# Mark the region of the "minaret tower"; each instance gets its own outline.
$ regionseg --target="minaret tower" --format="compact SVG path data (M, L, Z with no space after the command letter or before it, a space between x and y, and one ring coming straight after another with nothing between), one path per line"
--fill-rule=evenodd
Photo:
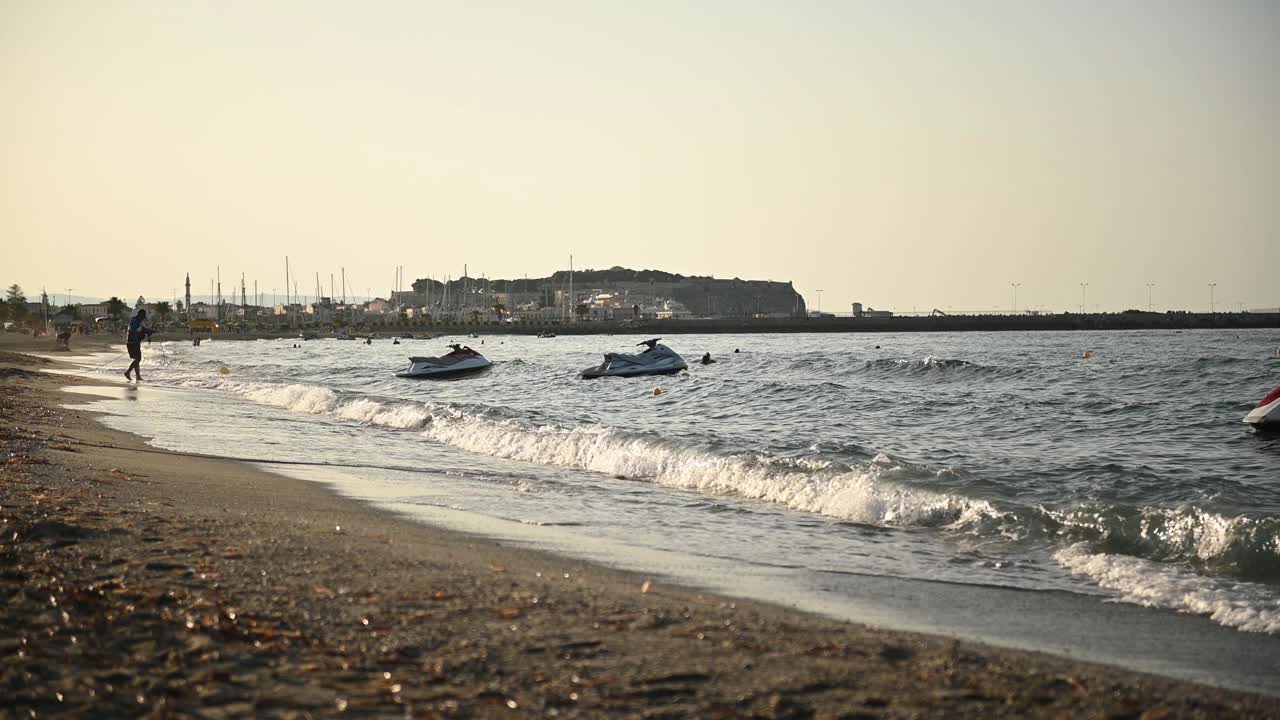
M187 315L188 323L190 323L191 317L191 287L189 273L187 273L185 283L185 307Z

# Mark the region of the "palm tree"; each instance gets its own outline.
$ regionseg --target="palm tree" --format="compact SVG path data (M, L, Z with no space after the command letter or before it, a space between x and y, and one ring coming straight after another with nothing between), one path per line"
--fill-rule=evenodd
M120 300L118 297L112 296L107 302L107 311L110 316L118 320L124 315L128 308L127 304Z
M173 311L168 301L162 301L155 304L155 310L161 321L167 321L168 317Z

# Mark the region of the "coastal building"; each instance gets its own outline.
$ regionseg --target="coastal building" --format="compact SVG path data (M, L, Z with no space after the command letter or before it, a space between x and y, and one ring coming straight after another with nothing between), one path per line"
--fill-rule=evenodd
M894 316L891 311L878 311L868 307L864 308L863 304L859 302L854 302L851 309L853 317L862 318L886 318Z
M305 307L305 314L309 316L308 322L331 323L334 317L334 309L328 298L323 298L318 302L308 303Z
M421 293L413 290L408 290L404 291L392 291L390 294L390 303L394 306L420 306L426 303L425 292Z
M76 306L76 312L80 319L93 321L97 318L107 316L110 307L105 303L95 303L93 304L83 304Z
M284 318L286 322L292 323L300 319L304 314L304 307L300 304L295 303L291 304L278 304L273 307L272 314L279 318Z
M189 314L192 321L197 320L216 320L218 316L218 308L214 305L210 303L200 302L196 302L189 307Z

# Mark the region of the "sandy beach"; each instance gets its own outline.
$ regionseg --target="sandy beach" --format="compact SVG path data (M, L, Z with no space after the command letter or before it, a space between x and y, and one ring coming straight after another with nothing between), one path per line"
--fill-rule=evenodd
M337 495L322 485L268 473L246 464L159 451L139 437L105 428L59 388L89 380L45 373L58 363L15 352L39 350L29 338L8 337L0 354L0 589L6 601L0 608L0 716L309 717L607 717L790 718L1023 717L1280 717L1275 699L1039 654L840 622L765 604L720 597L626 573L426 526Z

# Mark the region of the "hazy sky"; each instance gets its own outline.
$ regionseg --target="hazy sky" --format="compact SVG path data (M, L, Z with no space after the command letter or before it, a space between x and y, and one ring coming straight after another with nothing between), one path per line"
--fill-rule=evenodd
M386 294L398 264L410 279L430 275L542 275L567 266L657 268L688 274L792 280L813 307L847 312L851 300L897 310L1008 308L1017 281L1020 306L1077 309L1085 281L1090 309L1145 307L1149 281L1157 307L1208 308L1210 281L1221 305L1280 306L1280 3L1180 1L751 2L743 1L427 2L0 0L0 282L75 294L168 297L189 270L200 293L220 263L225 286L241 273L282 294L287 253L305 290L343 265L356 287Z

